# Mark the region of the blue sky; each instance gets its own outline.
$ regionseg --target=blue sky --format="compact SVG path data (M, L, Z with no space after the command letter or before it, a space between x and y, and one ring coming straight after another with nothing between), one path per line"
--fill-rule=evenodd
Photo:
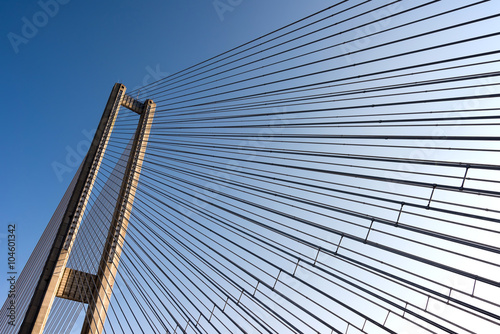
M1 86L3 118L2 129L4 156L0 170L4 177L0 193L0 241L3 245L8 224L15 223L18 231L17 263L20 270L50 218L76 170L75 166L82 158L89 141L88 136L96 127L113 84L120 81L131 90L213 56L327 6L327 1L295 1L292 5L286 0L224 0L213 2L209 0L121 1L28 1L5 1L0 4L1 47L0 56L3 60ZM2 279L0 295L6 290ZM7 259L2 258L0 262L4 268Z

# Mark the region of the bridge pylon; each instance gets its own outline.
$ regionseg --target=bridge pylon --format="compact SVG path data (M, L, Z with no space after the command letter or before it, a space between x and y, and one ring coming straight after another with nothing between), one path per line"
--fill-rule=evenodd
M103 330L127 230L131 211L154 116L156 105L152 100L147 100L143 103L126 94L126 86L117 82L112 90L90 147L84 161L77 181L51 248L19 332L23 334L43 334L55 297L63 298L88 304L86 315L81 333L99 334ZM116 120L121 106L128 108L139 115L139 121L134 136L116 204L102 253L97 273L88 273L66 267L73 246L106 150Z

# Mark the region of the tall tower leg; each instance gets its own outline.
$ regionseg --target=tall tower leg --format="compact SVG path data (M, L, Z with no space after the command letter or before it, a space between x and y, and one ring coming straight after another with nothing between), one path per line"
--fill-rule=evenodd
M126 88L121 84L115 84L109 98L105 109L86 157L79 177L67 207L40 278L20 329L19 333L24 334L32 333L41 334L43 331L68 260L69 255L89 198L107 146Z

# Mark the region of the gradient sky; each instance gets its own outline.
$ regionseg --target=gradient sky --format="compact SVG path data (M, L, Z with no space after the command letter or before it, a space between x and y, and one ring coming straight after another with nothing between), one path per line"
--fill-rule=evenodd
M17 270L19 274L55 209L86 152L107 100L109 93L115 82L122 82L127 86L129 92L219 54L306 16L337 2L322 0L297 1L273 0L213 0L115 1L108 1L91 3L74 0L28 0L21 2L0 4L3 16L0 20L3 34L1 50L4 68L1 92L4 96L4 125L3 129L5 153L4 163L0 166L4 180L0 195L0 247L4 253L0 262L0 296L7 296L7 249L6 245L7 228L9 224L17 224ZM492 142L491 147L473 146L482 144L448 142L439 138L458 136L494 136L498 134L492 123L484 125L469 123L443 124L451 120L447 119L434 125L428 120L419 124L404 125L406 120L401 119L403 125L383 124L379 127L373 125L351 127L351 125L341 126L308 127L294 126L284 127L285 134L344 134L425 135L433 138L421 141L415 140L409 143L424 147L416 150L396 146L408 142L391 139L394 147L372 148L372 142L361 141L359 147L326 148L331 144L340 146L349 142L349 138L316 144L306 142L304 146L271 145L269 151L286 147L306 151L328 152L334 149L336 153L343 153L351 155L366 154L383 157L393 155L399 158L408 158L408 163L403 160L396 162L382 161L368 165L366 161L353 166L350 159L335 158L334 163L328 166L328 171L343 170L366 169L367 176L402 170L398 175L391 174L390 177L416 181L423 180L426 186L412 186L388 182L375 186L375 180L367 179L356 180L353 185L393 192L395 202L384 206L377 206L375 201L366 203L335 196L328 193L311 196L309 205L326 202L335 204L343 209L361 212L365 208L373 211L365 213L392 221L396 218L395 214L400 210L397 220L421 228L455 236L470 240L478 240L496 245L494 240L489 241L479 235L466 234L471 230L454 227L467 224L472 228L477 221L471 217L463 219L457 214L473 212L466 209L456 209L457 217L449 217L447 212L434 213L434 209L446 209L449 203L464 203L478 210L484 205L491 209L498 208L498 198L486 196L486 200L476 196L463 195L464 182L461 189L455 193L435 186L449 183L458 187L464 174L465 163L482 164L488 163L498 166L498 142ZM431 60L446 60L458 55L484 51L496 50L500 37L495 35L478 40L472 40L465 44L451 43L446 47L432 48L436 44L479 36L484 32L491 32L500 22L500 16L492 20L476 22L470 25L458 26L452 30L436 31L431 34L405 40L404 36L431 29L437 29L441 26L485 16L491 12L496 12L495 2L479 5L466 11L453 13L447 16L438 17L412 25L407 23L420 15L425 16L427 11L432 13L462 4L471 5L467 0L456 0L440 1L422 0L414 1L400 1L393 5L403 8L402 4L434 3L426 8L420 8L413 12L405 12L400 16L390 20L365 27L367 29L387 25L389 33L365 39L361 37L367 32L360 29L351 32L347 35L356 38L355 43L348 43L344 40L345 36L338 36L331 40L318 39L319 43L314 45L305 44L298 52L303 52L304 59L292 58L286 60L287 55L274 51L277 56L274 60L273 67L263 67L261 62L253 72L242 72L242 77L253 75L258 79L269 71L292 65L299 65L303 62L312 61L308 66L290 67L291 73L301 79L301 84L331 79L332 73L341 60L338 72L353 75L379 71L389 68L400 71L402 64L421 64L432 68L440 65L425 63ZM405 76L397 79L391 78L380 79L382 83L389 85L402 82L408 84L391 95L391 89L387 88L387 95L377 95L377 91L370 92L363 91L365 85L376 84L371 82L358 85L350 83L342 89L360 89L353 97L335 98L330 101L315 101L326 108L343 106L347 109L333 115L330 110L314 112L314 118L333 119L343 115L347 117L363 117L350 114L350 107L360 107L355 103L368 103L360 110L369 113L382 109L395 116L397 111L413 111L415 107L430 113L441 110L454 117L456 111L462 109L478 112L484 107L495 108L497 100L481 97L485 88L488 92L497 92L499 73L485 83L477 78L469 80L455 90L446 88L456 83L444 82L428 83L429 91L426 86L410 87L411 82L438 79L485 71L492 72L496 70L495 65L485 64L463 69L459 66L455 69L448 68L445 72L410 73L413 69L403 69ZM372 226L375 220L373 232L370 236L370 241L390 245L396 249L408 249L409 253L429 258L440 257L435 263L443 263L471 274L468 280L465 280L463 292L475 288L477 278L473 279L472 272L481 277L496 277L498 266L490 270L490 263L475 267L469 264L476 265L476 261L464 262L461 256L450 256L453 251L465 253L464 258L469 255L477 260L490 260L492 267L498 259L496 255L486 259L481 257L481 251L474 249L475 253L464 252L462 248L453 248L459 245L443 243L444 237L430 240L427 248L421 245L429 239L419 239L421 235L406 234L385 223L381 225L373 217L368 229L369 216L351 219L351 213L346 221L341 219L345 213L328 215L335 207L317 209L299 208L289 204L269 199L277 194L266 194L271 197L261 197L253 196L251 201L273 203L273 209L277 208L288 214L286 223L298 230L305 225L297 219L291 219L292 215L299 217L308 215L314 210L315 215L308 219L315 219L326 227L338 220L346 223L344 232L364 236L365 228L372 233ZM364 254L369 253L379 259L427 277L430 283L433 279L440 282L455 277L446 271L447 277L437 268L418 262L416 266L405 258L375 250L358 241L344 241L348 250L358 250ZM482 187L483 178L490 178L488 186L496 188L500 180L496 174L483 174L482 169L467 166L465 176L469 172L465 188ZM175 139L185 130L175 127L176 115L173 122L168 119L169 114L165 113L162 125L157 128L157 147L152 147L164 153L160 144L170 147L169 137L158 140L163 131ZM421 166L414 170L412 164L414 159L440 160L464 163L460 168L440 171L437 166ZM389 4L383 0L367 2L352 12L358 10L363 14L359 16L349 16L354 20L346 25L365 20L368 16L376 18L382 12L366 10L378 4ZM236 83L236 87L252 82L256 86L244 87L249 89L249 93L264 89L268 93L268 87L277 87L282 82L278 81L269 86L257 81L243 81ZM395 102L405 99L406 93L411 93L416 100L412 102L410 110L402 104L389 107L377 106L377 102ZM475 152L454 150L445 145L470 146L483 149L490 148L495 152L488 155L479 150ZM278 220L282 219L276 212L259 208L258 213L251 213L266 220ZM203 129L219 126L224 129L223 121L217 119L200 122L200 130L188 130L203 133ZM428 207L411 208L403 210L404 202L399 203L399 199L411 198L409 203L417 204L417 199L426 203L429 195ZM379 309L373 311L368 304L352 301L352 305L367 313L377 313ZM301 115L292 112L299 107L291 105L292 110L285 116L285 120L292 123L300 119ZM351 182L351 176L342 178L334 176L319 178L318 182L322 181ZM283 156L268 157L254 153L246 166L252 166L254 157L261 157L272 165L274 160ZM496 287L478 292L479 297L486 295L495 301L494 293L500 292ZM210 163L214 160L224 166L228 156L232 159L237 152L220 157L220 161L205 156ZM185 166L170 162L161 167L180 167L172 174L182 173ZM189 95L188 100L199 98L202 91L192 93L193 87L185 90ZM206 147L196 147L189 158L198 161L197 152L203 152ZM156 93L155 101L168 106L172 100L162 100L162 94ZM460 98L473 96L475 105L469 106ZM425 99L447 97L451 100L431 103ZM221 144L223 140L208 136L208 144ZM333 85L324 87L318 92L337 92ZM314 165L331 161L318 155L318 161L309 161ZM406 26L391 32L389 21L395 25L399 23ZM386 282L376 286L388 292L392 286ZM283 71L275 71L273 78L280 79L286 77ZM461 314L454 309L447 315L456 320ZM279 190L286 195L290 190L280 185L271 191ZM347 54L354 48L366 48L366 52ZM211 84L197 78L193 84L202 86ZM449 287L449 295L455 287L455 281L443 283ZM268 183L261 180L255 184L263 189L267 189ZM250 127L240 132L249 136L256 130ZM498 237L497 225L494 225L495 233L484 234L485 237ZM325 47L320 53L307 53L308 48L315 49ZM405 52L407 50L429 47L425 52ZM239 95L234 90L220 96L233 97ZM449 253L434 251L440 247L449 247ZM186 182L188 190L197 189L198 185ZM246 152L251 152L252 143L246 142L240 145L250 148ZM317 173L309 171L308 178L313 181ZM142 190L142 194L149 200L153 199L147 191ZM158 173L152 173L150 169L149 181L154 180ZM496 54L481 58L496 61ZM213 81L222 85L230 77ZM336 20L349 13L343 13L335 18L328 16L329 20ZM367 62L374 57L381 57L380 62ZM237 195L246 200L248 192L242 192ZM182 106L187 102L177 101L171 105ZM237 130L226 126L227 135ZM284 176L288 171L287 166L280 166ZM435 224L450 218L449 224ZM427 213L432 198L433 204L431 213ZM452 65L461 64L462 60L453 60ZM169 206L163 206L164 211L172 212ZM369 275L374 281L364 280L369 284L378 281ZM383 43L401 38L397 43ZM500 213L496 210L491 216L498 217ZM479 211L481 215L489 217L489 213ZM433 132L439 125L442 132ZM303 232L316 231L306 227ZM273 136L269 136L268 145L273 141ZM476 114L459 114L464 117L475 115ZM303 161L291 167L303 166ZM442 148L447 148L450 152L443 153ZM148 177L147 172L143 172L142 178ZM361 3L363 1L349 1L348 3ZM226 120L228 124L234 124L232 120ZM296 169L294 177L301 173ZM199 167L202 174L207 171ZM232 190L225 190L228 194L232 194ZM189 199L196 202L186 195L185 202ZM276 282L282 272L280 268ZM217 210L212 209L214 213L222 213ZM337 40L339 44L333 44L333 40ZM264 122L263 118L254 122ZM414 243L406 243L404 238ZM235 242L234 248L241 246ZM392 56L384 59L385 54ZM232 74L226 71L223 75ZM248 110L242 107L241 112ZM338 242L339 246L344 234ZM310 74L316 74L311 79ZM214 113L224 113L220 110ZM292 39L293 44L298 40ZM281 45L277 50L285 47ZM425 308L429 303L429 296ZM211 183L202 178L204 182ZM342 297L349 298L347 294Z
M5 253L0 260L0 297L6 294L5 276L7 259L5 245L8 224L15 223L17 228L17 269L19 273L48 222L75 172L89 141L85 134L93 131L97 125L113 84L118 81L123 83L131 90L218 54L327 6L330 2L323 0L296 1L276 0L221 0L215 3L210 0L81 1L73 0L45 1L27 0L23 1L4 1L0 3L0 19L1 39L0 56L3 61L1 74L3 159L0 168L3 180L0 192L0 247Z

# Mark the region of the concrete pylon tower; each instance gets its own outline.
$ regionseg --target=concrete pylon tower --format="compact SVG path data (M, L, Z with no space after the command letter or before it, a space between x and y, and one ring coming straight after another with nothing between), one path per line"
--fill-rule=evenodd
M127 95L125 85L116 83L113 88L91 145L83 163L80 173L52 246L19 332L23 334L42 334L55 297L63 298L88 304L87 313L81 333L102 333L123 246L131 211L153 120L156 106L151 99L142 103ZM136 129L116 204L100 261L99 268L96 274L83 272L66 267L76 237L83 217L113 129L121 105L138 114L140 118Z

